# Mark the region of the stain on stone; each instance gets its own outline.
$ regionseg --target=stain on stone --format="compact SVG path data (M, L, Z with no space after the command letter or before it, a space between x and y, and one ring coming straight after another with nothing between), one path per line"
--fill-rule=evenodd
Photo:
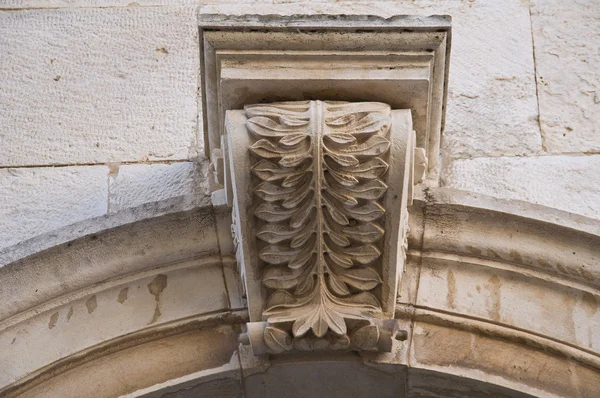
M14 337L11 342L11 346L12 345L15 343L16 339L16 337Z
M456 281L454 273L450 270L448 270L447 277L448 290L446 299L448 304L450 308L454 309L455 307L456 284Z
M169 53L167 49L163 47L159 48L157 48L156 51L164 54L168 54Z
M109 171L109 177L115 178L118 176L119 172L120 164L118 163L110 162L112 163L108 163Z
M500 257L496 251L492 249L488 249L488 255L495 258L500 258Z
M156 303L155 308L152 319L151 320L149 323L149 324L153 324L154 323L159 319L161 315L159 303Z
M593 274L587 270L585 269L581 269L580 272L581 272L581 276L587 280L591 281L595 280L595 278Z
M488 281L489 285L488 287L490 291L490 298L491 302L488 309L489 315L492 319L496 321L500 321L501 315L501 289L502 283L498 275L494 275Z
M573 319L574 310L577 303L577 299L572 294L568 293L565 296L564 303L565 307L563 311L567 318L565 323L568 330L569 336L573 337L576 336L576 330L575 323Z
M476 285L476 289L478 293L481 293L481 286L480 285Z
M561 263L557 263L557 265L556 265L559 271L564 274L568 274L567 270L565 268Z
M58 82L61 78L60 74L59 76L58 74L53 80Z
M592 294L588 292L583 292L583 295L581 300L582 302L582 306L588 317L590 317L596 314L598 310L598 303L596 298L597 297Z
M471 246L467 245L469 246L466 246L467 250L473 254L480 256L482 253L483 252L479 249L475 247Z
M148 289L150 293L155 296L155 301L156 301L154 313L152 318L149 324L155 323L161 315L160 306L160 296L167 285L167 276L163 274L159 274L153 279L151 283L148 284Z
M54 328L58 320L59 313L57 312L56 312L51 315L48 325L49 330L50 329Z
M97 300L95 295L92 295L86 302L86 306L89 314L91 314L97 307Z
M67 323L71 318L72 317L74 310L73 312L73 307L70 307L70 308L67 314Z
M511 256L516 262L521 263L523 262L521 254L517 251L515 250L511 250L510 254Z
M117 301L122 304L126 301L128 297L128 293L129 287L122 288L118 295Z
M163 274L159 274L154 278L150 284L148 284L148 287L150 294L154 295L156 301L159 301L159 296L167 286L167 276Z
M546 268L552 268L551 264L549 262L542 258L538 258L537 262L543 267Z

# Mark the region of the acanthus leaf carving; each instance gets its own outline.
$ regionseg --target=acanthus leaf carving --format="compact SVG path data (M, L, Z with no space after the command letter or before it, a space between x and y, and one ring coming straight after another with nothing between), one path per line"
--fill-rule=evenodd
M225 165L234 173L227 188L233 203L236 254L245 283L251 322L247 325L255 353L279 354L292 350L349 349L363 351L390 351L392 346L394 306L406 255L407 207L410 202L415 139L410 110L391 111L388 105L380 103L360 103L306 101L246 106L244 111L231 111L226 119L228 134L224 148L228 161Z
M249 149L256 158L251 170L257 181L253 189L258 203L253 211L258 221L256 237L262 244L257 256L265 263L262 281L269 292L262 314L271 325L290 323L295 345L314 347L313 338L323 338L327 335L347 338L347 319L368 320L382 312L380 300L372 293L381 283L381 240L385 233L381 219L386 212L381 202L388 188L383 179L389 167L385 160L389 147L390 107L379 103L354 104L313 101L307 102L247 106L246 111L248 132L256 139ZM282 343L285 331L272 326L265 330L265 340L274 352L287 345ZM336 346L350 346L337 340Z

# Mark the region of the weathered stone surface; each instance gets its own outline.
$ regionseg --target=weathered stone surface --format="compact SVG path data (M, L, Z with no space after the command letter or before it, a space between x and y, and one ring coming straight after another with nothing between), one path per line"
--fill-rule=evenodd
M212 258L218 256L219 248L215 232L214 219L209 208L166 215L95 233L29 256L0 267L0 278L2 285L0 292L0 319L5 319L41 305L69 292L79 291L95 284L169 264L185 261L191 258ZM26 288L27 284L36 287L32 289Z
M194 202L197 198L208 194L207 180L208 162L199 163L189 162L176 162L178 163L166 164L112 165L109 183L109 212L116 212L125 208L134 207L151 202L156 202L178 197L184 197Z
M532 18L541 126L546 150L553 152L600 153L600 76L597 69L600 62L598 47L600 40L600 8L596 0L543 0L532 3Z
M457 261L442 259L425 258L423 262L419 286L418 306L437 309L451 313L464 314L477 318L530 331L598 353L600 352L600 336L597 332L600 322L600 297L595 294L533 277L529 277L509 271L496 269L478 264L469 264L467 260ZM557 307L563 310L556 311Z
M359 361L337 360L333 358L327 361L312 360L298 363L288 362L272 363L271 367L265 372L249 376L244 381L245 392L247 397L263 397L267 398L286 397L294 398L309 397L320 397L343 398L351 396L358 397L376 396L381 397L404 397L406 372L404 368L398 367L388 372L383 372L372 367L366 366Z
M411 360L411 366L451 373L474 379L483 378L487 381L514 388L518 391L538 397L547 396L563 396L583 398L597 397L600 392L600 377L597 371L579 365L574 361L547 353L542 350L515 343L515 341L495 338L475 331L459 330L447 327L419 322L415 322Z
M600 220L600 155L572 156L548 156L525 158L517 157L468 159L455 161L448 166L442 178L446 186L459 189L473 191L500 198L523 200L552 207L595 218Z
M195 7L153 8L117 8L62 10L41 10L0 12L0 46L2 53L0 64L0 139L2 146L0 165L9 166L23 165L96 163L161 159L187 159L199 153L197 138L197 104L196 95L199 63Z
M37 398L91 396L117 397L164 382L206 370L223 367L229 363L237 347L236 335L230 326L198 329L145 342L113 352L109 355L98 358L91 357L89 361L74 369L61 373L59 377L53 378L23 393L20 397L33 397Z
M139 0L135 1L127 0L3 0L2 4L2 8L9 9L44 8L63 8L86 7L131 7L133 8L143 6L163 6L186 5L195 5L199 2L196 0Z
M414 2L361 2L357 1L339 2L299 2L274 4L270 2L205 2L201 8L201 13L227 13L236 15L248 13L267 14L308 14L312 13L331 14L372 14L387 17L396 14L414 14L418 15L449 14L453 17L453 29L446 125L442 152L447 158L512 155L531 155L541 150L541 139L537 116L537 104L528 2L515 0L501 2L469 1L423 1Z
M0 231L0 248L11 246L19 242L73 223L105 214L107 210L108 178L108 166L79 166L77 167L43 168L16 168L0 169L0 219L3 227Z
M42 367L103 341L121 337L147 327L175 321L183 318L226 309L228 305L222 271L218 264L204 264L198 261L167 267L148 273L131 276L120 282L112 281L79 293L79 297L68 296L68 304L48 309L6 329L0 327L0 345L4 348L0 356L0 367L5 370L0 376L0 385L6 385Z

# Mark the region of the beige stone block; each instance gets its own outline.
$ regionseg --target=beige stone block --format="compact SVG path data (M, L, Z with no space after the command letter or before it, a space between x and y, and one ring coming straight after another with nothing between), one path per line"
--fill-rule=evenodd
M2 53L0 60L0 139L0 166L95 163L165 159L189 159L202 152L197 141L197 92L199 64L197 23L194 7L135 7L131 8L93 8L0 12L0 46Z
M112 165L109 182L109 212L116 212L126 208L139 206L145 203L162 201L183 196L190 201L194 201L199 198L208 194L208 188L206 184L208 169L208 162L199 163L189 162L179 162L168 164L156 164Z
M538 397L567 397L588 398L597 397L600 393L600 380L598 372L575 361L518 343L518 338L513 341L486 336L478 333L425 323L417 322L413 333L412 360L411 366L449 373L473 379L484 379L489 382L505 386Z
M417 306L473 317L531 332L533 334L544 336L598 353L600 352L600 298L594 293L501 269L497 269L479 264L469 264L466 260L456 261L425 258L421 269Z
M164 6L187 5L193 5L198 4L198 0L138 0L134 1L128 0L2 0L2 8L9 9L47 8L71 8L94 7L131 7L133 8L147 6Z
M600 8L598 2L593 0L540 0L532 3L532 19L541 125L545 147L550 152L600 153L600 81L598 73L600 58L598 47L600 40Z
M207 257L211 261L218 261L218 246L215 234L214 219L209 208L184 212L179 212L132 223L121 227L97 231L88 235L34 254L0 267L0 279L2 283L0 291L0 319L5 319L45 303L68 292L81 290L89 286L142 271L195 258ZM26 286L35 286L33 291Z
M78 367L64 372L24 392L20 397L48 398L53 397L90 397L94 396L111 397L119 397L151 386L157 383L162 383L204 370L218 368L228 364L237 347L237 336L229 325L220 327L197 329L140 343L97 358L91 357Z
M465 190L472 191L500 198L522 200L560 209L590 217L600 219L600 156L565 156L549 156L525 158L517 157L493 158L480 158L454 161L446 169L442 176L445 186Z
M131 277L119 282L111 282L80 293L80 298L71 301L63 297L67 304L50 309L5 329L0 324L0 343L4 348L0 355L0 368L5 369L0 375L0 385L4 386L42 367L94 345L132 333L145 328L228 308L227 296L220 265L189 262Z
M77 167L43 168L16 168L0 169L0 219L3 227L0 232L0 249L13 245L19 242L89 218L104 215L107 210L108 178L108 166L78 166Z

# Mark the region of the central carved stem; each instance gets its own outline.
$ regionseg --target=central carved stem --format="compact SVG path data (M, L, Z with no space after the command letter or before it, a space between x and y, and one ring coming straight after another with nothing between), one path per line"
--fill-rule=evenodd
M258 254L264 265L263 283L271 292L262 312L270 324L285 324L292 321L292 335L300 339L310 330L316 338L323 338L329 331L338 336L346 336L347 330L346 319L369 319L381 311L381 303L372 292L381 282L381 239L384 233L381 220L385 212L381 204L388 187L382 180L389 166L383 159L389 148L390 109L388 105L377 103L350 104L313 101L250 106L246 108L248 130L259 138L250 148L258 160L252 168L259 181L254 190L261 202L254 213L262 222L256 237L266 244Z

